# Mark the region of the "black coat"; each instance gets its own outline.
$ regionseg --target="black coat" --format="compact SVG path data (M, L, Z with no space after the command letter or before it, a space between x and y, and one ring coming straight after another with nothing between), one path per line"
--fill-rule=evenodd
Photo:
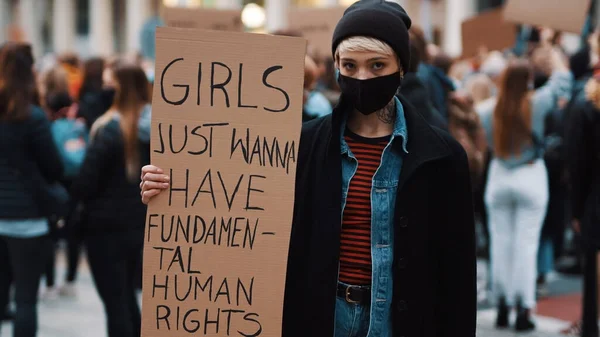
M429 125L404 99L400 98L404 107L408 131L408 154L404 155L394 219L395 229L393 276L394 287L392 305L393 335L399 337L474 337L476 327L476 276L475 231L469 172L465 151L450 135ZM343 100L332 114L306 123L302 131L299 152L294 217L289 255L284 308L284 337L329 337L334 336L336 290L338 274L341 222L341 192L340 115L344 108ZM398 143L394 143L397 152L402 153Z
M71 193L74 199L83 202L85 206L83 222L87 235L96 232L108 232L128 230L144 230L146 206L141 203L139 186L141 177L137 176L134 182L127 179L124 149L124 142L118 120L112 120L99 129L91 141L79 174L71 185ZM140 165L145 165L149 163L150 144L146 141L139 141Z
M399 93L406 98L406 99L425 119L430 125L446 130L448 126L446 121L435 107L424 84L415 73L407 73L404 77Z
M63 166L59 153L52 136L50 123L45 114L39 107L32 106L30 115L23 121L0 121L0 219L10 218L15 219L24 219L37 218L41 216L36 200L33 194L38 192L32 189L31 185L25 181L33 178L27 176L28 172L42 175L49 182L55 182L62 178Z
M582 238L588 247L600 250L600 109L596 108L591 102L581 101L569 112L571 113L568 134L568 152L569 173L572 190L571 199L573 218L580 220L582 228Z
M113 102L115 91L108 89L97 91L90 91L83 94L80 98L79 105L78 116L83 118L86 122L86 127L90 130L95 121L107 111L108 111Z

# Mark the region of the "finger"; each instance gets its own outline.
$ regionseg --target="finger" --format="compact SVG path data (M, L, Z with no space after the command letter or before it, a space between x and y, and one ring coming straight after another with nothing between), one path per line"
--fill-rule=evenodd
M142 177L142 181L147 182L151 181L156 182L161 182L168 183L170 180L169 176L163 174L147 173Z
M169 184L167 183L152 181L146 181L143 183L142 190L144 191L148 191L156 189L160 191L169 187Z
M150 190L148 191L144 191L142 195L142 202L147 205L151 198L159 194L161 190Z
M153 165L147 165L142 168L142 174L149 173L153 173L162 174L164 173L163 170Z

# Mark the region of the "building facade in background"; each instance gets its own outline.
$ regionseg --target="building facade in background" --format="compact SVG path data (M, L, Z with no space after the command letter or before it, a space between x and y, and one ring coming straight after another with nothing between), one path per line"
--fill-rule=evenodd
M151 44L152 34L142 33L160 22L160 6L200 7L229 9L234 8L241 8L251 2L256 3L265 9L266 17L266 30L270 31L287 27L287 11L293 6L313 7L328 6L348 6L356 0L0 0L0 40L27 40L33 44L35 54L39 57L48 53L76 52L83 57L98 55L108 56L117 53L127 53L144 52L145 44ZM461 55L461 22L465 19L489 8L501 5L502 0L390 0L401 3L417 25L423 27L429 39L440 45L449 55L456 56Z

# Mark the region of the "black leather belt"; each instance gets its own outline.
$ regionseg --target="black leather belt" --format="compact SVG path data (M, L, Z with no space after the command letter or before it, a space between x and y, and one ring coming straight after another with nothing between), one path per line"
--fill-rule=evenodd
M337 288L337 296L345 300L349 303L365 305L370 305L371 294L371 290L369 286L350 286L338 283Z

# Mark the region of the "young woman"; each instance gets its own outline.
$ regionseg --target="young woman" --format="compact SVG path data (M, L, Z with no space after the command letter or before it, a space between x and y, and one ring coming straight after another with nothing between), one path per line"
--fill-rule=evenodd
M287 337L304 336L419 336L423 337L454 336L475 337L476 301L476 277L474 225L468 164L463 148L446 133L432 127L402 98L395 97L410 59L408 30L412 21L396 2L362 0L349 7L334 32L332 50L339 76L342 96L332 115L316 119L304 124L300 143L295 204L284 305L283 335ZM147 202L168 186L169 177L159 168L148 166L142 169L142 201Z
M37 333L37 309L38 291L40 280L50 248L49 231L49 222L41 212L41 208L36 195L40 193L41 186L33 185L44 179L49 183L56 182L62 177L63 167L58 151L54 144L48 119L43 111L32 103L36 86L33 71L33 58L30 45L7 43L0 47L0 244L0 252L7 252L10 264L6 263L7 256L0 256L0 287L4 287L2 279L12 272L15 290L15 298L17 309L13 337L34 337ZM0 289L0 297L6 294L4 289ZM5 299L0 298L0 302L2 306L6 303Z
M84 225L84 241L91 270L98 292L103 302L107 318L108 336L140 336L141 318L136 296L136 273L141 257L145 219L145 206L139 202L139 169L149 162L149 123L144 122L149 119L149 84L141 67L125 64L119 64L113 69L109 70L108 79L115 85L116 95L112 108L95 122L90 135L90 145L78 176L73 183L71 191L74 198L85 203Z
M545 118L557 105L560 99L568 98L571 86L571 75L561 56L556 50L552 50L551 57L554 72L545 86L533 92L533 72L529 62L521 59L511 61L504 73L499 88L499 95L495 104L480 112L489 143L493 151L493 158L490 164L485 200L490 222L491 256L493 287L499 306L497 324L499 328L507 327L510 308L516 305L518 312L516 326L517 331L534 330L535 326L531 319L531 310L535 308L536 301L535 297L537 272L536 264L540 235L548 201L548 185L547 170L541 153Z

